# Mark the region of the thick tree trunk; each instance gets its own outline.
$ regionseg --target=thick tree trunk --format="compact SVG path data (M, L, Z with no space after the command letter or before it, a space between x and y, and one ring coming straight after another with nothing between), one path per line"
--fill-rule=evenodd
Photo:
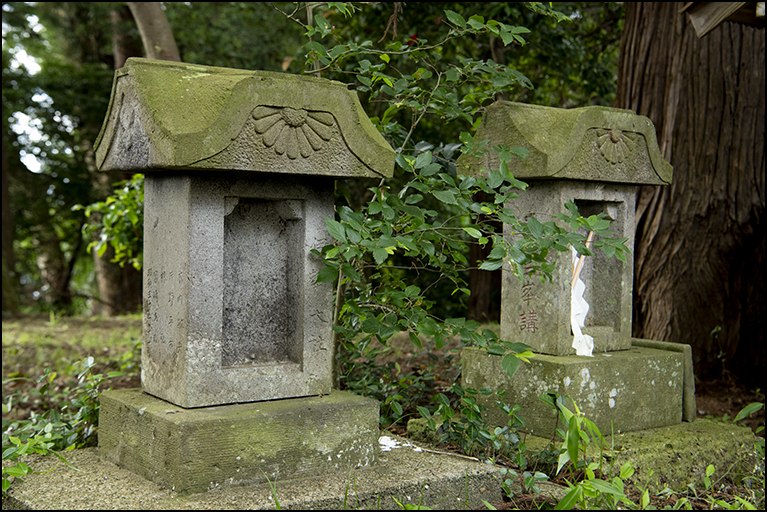
M118 69L124 66L125 61L130 57L142 56L142 43L137 37L131 37L127 29L130 23L134 22L132 14L126 4L121 6L117 6L110 12L110 16L112 23L112 35L114 62L114 68Z
M101 258L94 251L94 261L96 272L99 277L98 281L99 301L93 305L94 313L106 316L114 316L124 314L136 313L142 303L142 274L129 265L122 267L110 261L114 256L114 250L110 245Z
M46 294L46 300L57 310L68 311L72 299L69 287L71 275L70 267L61 248L61 241L55 233L46 226L39 226L39 244L36 249L37 264L40 271Z
M147 58L175 61L180 61L180 55L168 21L160 2L127 2L139 29Z
M122 267L110 261L114 256L114 251L110 246L101 258L94 252L93 257L98 286L98 300L92 305L93 313L110 316L136 312L142 304L142 274L129 265ZM122 68L128 57L142 56L141 42L129 36L128 24L133 23L132 13L125 5L111 11L113 51L115 69ZM91 168L97 182L95 188L100 189L101 196L112 194L112 183L131 178L131 173L114 174L100 173L96 170L95 153L88 141L83 146L89 168Z
M682 3L627 3L620 57L618 88L614 106L633 110L655 122L662 154L674 167L673 183L667 187L640 187L637 199L633 330L636 337L691 344L695 360L696 373L705 379L719 376L723 370L733 371L744 381L755 384L765 363L764 338L765 301L764 284L765 233L763 219L765 200L764 123L765 116L764 75L765 38L763 29L726 22L699 40L686 14L678 13Z
M2 312L16 315L20 312L19 303L19 293L18 278L15 272L15 255L13 249L13 233L14 229L13 220L10 208L10 201L9 188L10 174L5 134L3 134L2 141Z
M496 323L500 322L501 280L502 275L500 269L495 271L478 270L479 264L487 258L492 248L491 244L487 244L483 247L478 244L472 243L469 250L469 267L470 265L468 284L470 292L468 313L466 318L483 323L491 322ZM502 232L502 224L493 223L494 233L483 233L489 237L493 234ZM487 201L487 194L479 191L474 198L478 202ZM486 221L482 217L480 221Z

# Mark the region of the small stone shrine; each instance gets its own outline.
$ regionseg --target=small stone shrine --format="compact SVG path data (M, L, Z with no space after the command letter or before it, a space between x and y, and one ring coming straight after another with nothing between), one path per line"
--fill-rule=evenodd
M102 393L99 432L100 456L179 493L199 492L222 485L235 485L315 475L374 463L378 443L378 402L332 389L332 287L315 281L323 262L309 251L334 243L325 228L325 218L334 218L334 179L391 177L395 154L369 120L354 93L341 83L312 77L211 67L144 59L129 59L123 68L116 71L108 113L95 147L98 170L145 173L144 252L144 340L142 348L142 388Z
M569 397L604 433L626 431L672 425L695 417L694 381L690 346L631 338L633 270L633 255L627 254L625 263L615 257L608 259L599 248L589 258L573 253L549 253L557 262L551 282L542 283L539 276L525 274L522 281L504 264L502 282L501 339L531 345L537 356L522 364L510 380L500 365L501 358L477 349L464 349L462 377L464 386L505 391L504 403L520 406L528 433L550 437L555 431L556 413L538 398L550 390ZM627 238L626 246L633 250L636 185L670 185L673 169L661 156L651 120L630 111L603 107L561 109L501 101L489 107L475 137L477 141L490 139L489 146L525 147L530 155L523 160L514 157L508 166L513 175L530 186L509 204L523 221L534 215L541 222L555 220L556 213L567 213L565 202L573 200L583 217L605 213L615 237ZM491 150L481 159L463 157L459 162L468 165L466 173L475 174L500 166L497 153ZM507 421L494 403L495 397L486 397L484 403L493 422L504 426Z

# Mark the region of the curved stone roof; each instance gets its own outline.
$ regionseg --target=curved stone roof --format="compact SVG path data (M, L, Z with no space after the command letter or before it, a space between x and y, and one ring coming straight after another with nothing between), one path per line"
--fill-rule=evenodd
M116 71L107 115L95 145L98 169L104 171L156 172L185 169L192 170L225 171L231 170L319 175L335 177L390 177L393 173L395 153L365 114L355 93L342 83L319 78L270 72L241 70L138 58L130 58L124 67Z
M596 106L570 109L564 109L504 101L499 101L488 107L480 127L474 137L477 142L489 139L488 148L501 144L511 147L523 147L530 152L524 160L514 157L508 165L513 175L520 179L565 179L635 184L666 185L672 180L672 166L664 160L658 147L654 126L648 118L627 110ZM499 168L498 153L491 151L480 159L464 156L459 159L467 174L478 174L481 168Z

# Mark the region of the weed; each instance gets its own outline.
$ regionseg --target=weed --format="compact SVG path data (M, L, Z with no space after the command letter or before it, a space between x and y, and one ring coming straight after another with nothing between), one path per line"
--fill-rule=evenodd
M15 479L21 479L34 471L20 459L24 454L35 453L43 455L55 455L64 463L69 464L61 453L78 448L95 445L98 422L100 388L107 379L125 375L124 371L135 372L138 368L134 351L140 347L140 341L135 341L134 350L119 357L117 363L120 370L109 372L106 377L102 374L92 372L97 363L93 357L88 357L67 367L68 373L76 375L76 385L72 387L56 385L58 373L49 367L45 368L43 374L35 379L25 376L15 375L3 381L3 388L12 383L30 383L34 386L25 393L20 388L8 395L2 406L2 413L9 417L2 419L2 459L14 462L2 468L2 488L4 495ZM16 404L26 402L34 399L36 408L45 412L30 411L28 419L12 419L11 414Z
M268 483L271 489L272 495L273 498L275 503L275 507L277 510L281 510L281 506L280 506L278 498L277 498L275 485L273 484L266 473L262 471L262 472L267 480Z

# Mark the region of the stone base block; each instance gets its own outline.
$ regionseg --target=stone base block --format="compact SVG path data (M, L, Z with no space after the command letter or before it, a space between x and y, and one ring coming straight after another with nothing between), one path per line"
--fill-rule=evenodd
M333 471L348 472L350 468L366 466L375 462L378 439L379 403L374 400L335 390L330 395L191 409L184 409L145 393L140 389L124 389L104 392L101 396L99 435L99 453L102 458L181 494L201 492L215 487L265 482L267 476L271 481L319 475Z
M537 355L527 364L523 362L511 380L502 368L500 356L494 356L481 349L467 348L463 351L462 386L478 389L487 388L506 394L500 399L509 405L521 405L520 414L526 422L525 431L538 436L551 437L557 427L566 429L553 410L539 399L539 395L552 390L569 398L570 411L573 403L606 435L610 433L612 423L615 433L675 425L683 420L692 421L695 417L694 381L690 346L633 339L631 350L597 354L593 357ZM486 416L494 425L506 425L508 419L495 403L496 395L479 395L479 402L486 407Z

